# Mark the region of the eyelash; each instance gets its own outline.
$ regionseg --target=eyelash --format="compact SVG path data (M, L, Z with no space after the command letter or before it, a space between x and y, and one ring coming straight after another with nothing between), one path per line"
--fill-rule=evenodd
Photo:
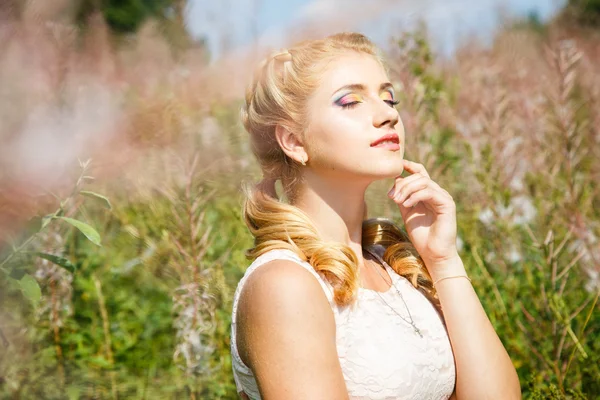
M355 101L355 102L351 102L346 104L341 104L339 105L343 108L352 108L361 102ZM399 104L399 101L389 100L383 100L391 106L389 107L393 107Z

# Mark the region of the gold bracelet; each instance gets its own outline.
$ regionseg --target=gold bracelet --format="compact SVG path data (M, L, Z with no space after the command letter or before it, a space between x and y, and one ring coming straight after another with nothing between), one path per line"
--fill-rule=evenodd
M433 283L434 286L439 282L445 279L456 278L462 277L467 278L471 283L471 279L467 276L465 275L459 275L455 276L451 276L445 277L439 279L434 282Z

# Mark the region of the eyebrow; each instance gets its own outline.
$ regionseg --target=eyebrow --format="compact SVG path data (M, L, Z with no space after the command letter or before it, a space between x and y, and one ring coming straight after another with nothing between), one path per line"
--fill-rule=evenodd
M334 94L342 90L347 89L345 90L362 91L366 91L366 86L362 84L350 84L348 85L342 86L342 87L334 91L333 95ZM392 93L394 90L393 85L389 82L385 82L380 85L379 90L380 91L382 91L386 89L392 89Z

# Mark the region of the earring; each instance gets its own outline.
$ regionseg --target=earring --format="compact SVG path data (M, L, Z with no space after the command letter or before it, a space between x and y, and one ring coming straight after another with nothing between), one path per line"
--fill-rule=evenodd
M302 156L301 160L301 164L304 166L306 166L306 163L304 159L304 156Z

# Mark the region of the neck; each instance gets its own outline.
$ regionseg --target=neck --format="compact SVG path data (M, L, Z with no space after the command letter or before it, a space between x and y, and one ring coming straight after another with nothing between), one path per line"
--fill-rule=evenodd
M323 240L341 243L349 246L354 251L359 262L359 266L363 266L362 243L362 224L365 217L366 208L364 198L368 183L362 182L351 182L347 180L333 179L325 179L307 171L303 181L297 189L293 205L299 208L309 216L316 227Z

